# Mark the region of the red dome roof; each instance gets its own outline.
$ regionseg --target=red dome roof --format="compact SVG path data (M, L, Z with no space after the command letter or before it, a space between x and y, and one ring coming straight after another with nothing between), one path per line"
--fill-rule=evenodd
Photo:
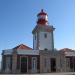
M36 16L45 15L46 15L48 14L44 12L42 8L41 12Z
M38 19L37 24L46 25L48 25L47 15L48 14L44 12L43 9L42 9L40 13L37 15Z

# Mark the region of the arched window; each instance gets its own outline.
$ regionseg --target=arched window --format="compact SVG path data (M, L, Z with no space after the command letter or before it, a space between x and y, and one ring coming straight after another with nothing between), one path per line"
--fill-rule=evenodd
M46 47L44 50L48 50Z
M47 34L45 32L44 37L47 38Z

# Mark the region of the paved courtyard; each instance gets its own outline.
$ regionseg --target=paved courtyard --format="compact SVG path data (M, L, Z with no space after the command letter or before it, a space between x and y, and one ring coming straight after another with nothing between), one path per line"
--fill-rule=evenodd
M75 75L75 72L70 72L68 73L48 73L36 74L0 74L1 75Z

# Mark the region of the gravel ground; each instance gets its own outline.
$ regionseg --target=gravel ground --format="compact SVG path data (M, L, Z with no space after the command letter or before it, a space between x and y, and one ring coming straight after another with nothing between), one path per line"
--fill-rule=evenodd
M48 73L36 74L0 74L1 75L75 75L75 72L70 72L68 73Z

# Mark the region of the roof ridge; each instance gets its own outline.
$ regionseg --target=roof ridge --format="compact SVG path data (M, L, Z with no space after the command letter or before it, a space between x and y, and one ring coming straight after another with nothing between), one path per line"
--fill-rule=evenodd
M17 46L12 49L26 49L31 50L33 49L27 46L28 45L21 44Z
M60 49L61 51L68 52L75 52L75 50L67 48L62 48L64 49Z

